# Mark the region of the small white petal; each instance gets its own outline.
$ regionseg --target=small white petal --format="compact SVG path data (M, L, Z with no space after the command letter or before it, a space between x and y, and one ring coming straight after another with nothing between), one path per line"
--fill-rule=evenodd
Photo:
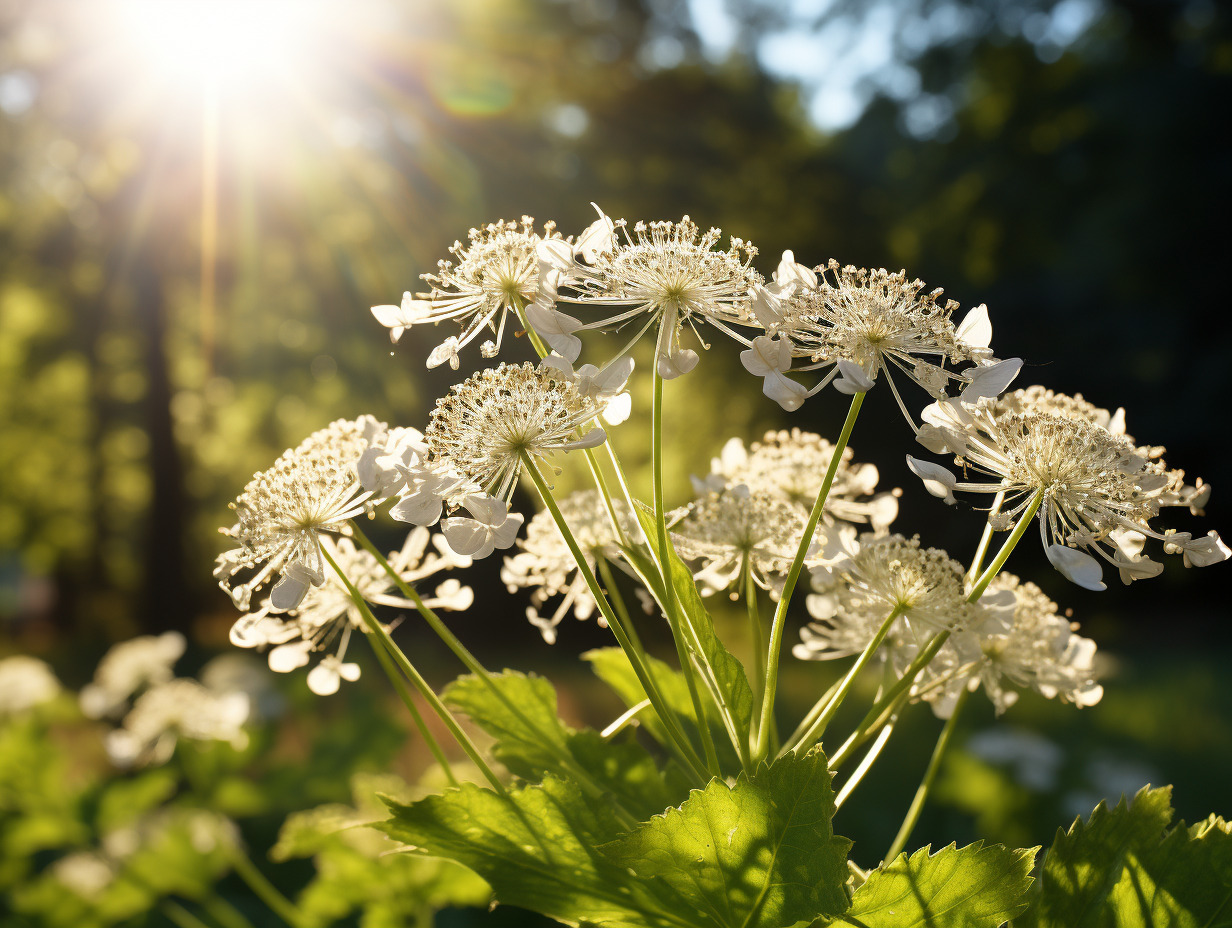
M955 336L958 341L968 347L977 348L988 348L991 342L992 334L992 328L986 305L981 304L968 312L955 331Z
M772 373L785 372L790 369L792 358L792 347L789 340L765 335L754 338L751 347L740 352L740 359L746 370L753 375L764 377Z
M1213 530L1206 535L1192 540L1183 545L1184 562L1187 567L1203 567L1228 560L1232 555L1232 551L1221 539L1217 532Z
M301 640L276 647L269 652L268 659L269 668L275 672L284 673L289 672L308 663L308 655L312 648L312 642Z
M970 379L968 384L962 392L960 397L963 402L973 404L981 397L995 398L1005 391L1018 374L1023 364L1021 359L1011 358L964 372Z
M536 252L542 277L546 271L554 271L566 273L573 267L574 254L571 246L562 239L541 239L536 246Z
M1045 549L1048 559L1055 569L1072 582L1085 589L1096 591L1106 590L1106 585L1102 580L1102 567L1094 557L1076 549L1057 544L1051 544Z
M631 414L632 404L631 393L622 393L612 398L606 405L602 414L603 420L611 425L617 425L626 421Z
M491 530L489 526L476 520L463 517L452 517L441 521L441 529L451 548L459 554L478 560L492 553Z
M332 695L340 689L340 675L339 670L323 661L311 670L307 676L308 687L314 694L322 696Z
M776 402L785 410L790 412L799 409L809 395L808 388L778 372L771 372L763 378L763 394Z
M777 296L765 287L761 285L756 285L750 290L751 307L755 317L760 324L768 330L773 329L781 323L783 319L780 302Z
M868 392L874 386L874 382L857 363L845 359L840 359L837 364L840 375L832 384L839 392L849 395Z
M610 252L613 248L616 240L614 224L610 218L606 216L598 206L591 203L599 214L599 218L584 230L578 237L574 246L574 253L588 263L594 263L599 256Z
M956 502L953 492L957 484L954 474L948 469L940 465L907 455L906 460L909 469L921 479L925 488L930 494L943 499L947 504L952 505Z
M690 349L680 349L672 354L660 356L657 367L660 375L664 380L673 379L688 373L696 366L700 359L697 353Z

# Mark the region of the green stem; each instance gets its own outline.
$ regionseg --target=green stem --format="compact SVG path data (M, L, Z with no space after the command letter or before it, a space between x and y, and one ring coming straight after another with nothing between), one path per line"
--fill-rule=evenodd
M767 756L778 674L779 658L788 607L839 465L861 407L865 393L855 393L852 398L849 410L824 479L810 514L795 557L789 570L773 620L768 653L765 692L762 701L754 761L760 761Z
M741 578L746 604L746 612L749 623L750 643L754 659L754 679L753 688L756 700L760 698L764 690L766 667L764 634L761 622L757 596L757 587L753 577L749 559L746 554L742 565ZM754 705L754 712L760 710L760 705Z
M446 726L470 759L483 774L498 794L507 798L508 794L504 785L486 762L474 744L461 728L452 714L375 617L362 596L333 560L327 549L322 548L324 556L339 575L360 612L367 627L394 660L400 670L411 682Z
M241 848L237 847L232 857L233 869L256 895L276 914L288 925L294 928L302 928L304 922L300 912L264 875Z
M164 915L179 928L211 928L205 922L177 903L169 899L163 901L160 907Z
M964 686L960 692L951 714L944 725L923 778L904 820L884 859L887 864L895 859L904 848L916 824L941 764L942 759L953 736L960 713L970 693L969 689Z
M445 774L450 786L457 787L459 783L445 754L436 739L431 733L416 705L404 678L399 673L386 649L375 642L370 642L373 650L384 671L411 715L414 723L422 738Z
M708 780L699 759L684 734L679 721L662 696L644 661L643 652L635 647L621 621L603 594L597 580L535 462L523 451L522 457L525 470L532 480L545 507L551 514L603 616L607 621L634 669L644 690L660 717L669 736L667 745L686 769L702 783ZM698 721L704 724L704 717Z
M948 629L938 633L915 658L901 677L869 711L858 727L831 760L831 768L836 769L863 741L884 724L895 710L894 703L907 697L911 686L920 672L933 658L952 633ZM967 601L973 603L979 599L1005 563L1029 526L1042 501L1042 491L1038 491L1028 505L1011 534L1003 544L992 562L975 583L967 596Z
M668 542L665 513L663 478L662 418L663 404L663 377L658 373L657 355L653 377L652 422L652 490L660 571L664 581L665 607L683 676L686 682L701 738L708 770L716 776L721 773L716 751L697 684L696 672L684 634L678 601L675 592Z
M876 740L837 795L835 799L835 808L840 808L853 791L857 787L873 764L891 735L895 725L896 716L882 728Z
M837 690L814 722L796 744L794 750L798 753L802 750L806 750L820 738L854 685L856 679L876 653L895 622L906 608L900 605L893 608L872 639L843 678Z
M233 905L217 893L213 893L205 897L201 904L210 916L226 928L254 928L251 922Z
M607 559L600 554L596 558L597 567L609 600L622 621L626 633L640 652L645 652L635 629L625 601L619 590L615 576Z
M434 611L425 604L417 591L400 576L387 559L352 520L351 527L356 541L377 560L399 589L413 604L431 628L471 673L484 682L501 703L524 725L539 736L545 745L555 744L552 738L514 703L496 681L493 676L451 631ZM596 782L585 769L570 755L558 751L558 759L570 772L584 790L592 796L614 802L611 794ZM632 821L632 816L616 804L617 814Z
M995 495L989 514L989 518L986 522L972 563L967 573L968 582L978 576L991 541L993 534L993 529L991 519L999 510L1004 500L1005 492L1001 491Z
M842 682L841 678L831 685L814 704L798 725L794 732L784 743L780 756L793 749L806 732L813 724L827 705Z

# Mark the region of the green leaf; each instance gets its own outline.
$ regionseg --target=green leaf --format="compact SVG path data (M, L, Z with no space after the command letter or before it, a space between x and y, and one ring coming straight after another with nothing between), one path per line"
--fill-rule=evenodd
M754 711L754 697L742 664L721 642L714 631L713 619L705 607L690 569L684 564L676 553L669 538L667 544L667 554L673 588L692 636L688 646L703 656L702 669L705 682L716 702L734 744L747 744ZM635 507L650 549L658 555L658 533L653 515L639 508Z
M648 818L683 798L683 793L669 788L651 755L630 739L606 740L592 730L577 731L564 724L557 715L557 695L551 683L540 677L507 670L491 677L506 699L501 699L485 681L473 675L461 676L446 689L442 697L448 704L466 713L473 721L496 739L492 754L516 775L535 783L548 773L576 778L580 768L598 788L612 793L637 820Z
M926 846L908 857L905 853L869 874L865 882L855 891L850 909L837 921L866 928L996 928L1027 909L1025 895L1033 882L1030 873L1038 849L1017 850L978 841L961 849L952 844L932 855Z
M669 910L680 912L698 925L732 928L778 928L842 912L849 904L844 890L850 841L832 834L833 796L825 755L818 750L803 756L789 754L749 778L742 773L732 788L716 778L676 809L670 809L626 836L599 849L607 858L632 872L652 890Z
M1136 924L1189 928L1232 924L1232 838L1224 821L1214 817L1189 829L1182 823L1170 828L1173 816L1169 787L1154 789L1145 786L1129 803L1124 799L1111 811L1101 802L1087 822L1077 819L1068 832L1059 832L1045 859L1034 904L1022 924L1038 928L1101 928Z
M408 805L386 800L394 816L379 827L392 837L432 855L452 859L475 871L491 885L498 902L530 909L572 925L588 924L618 928L678 928L693 924L667 911L625 870L609 862L594 849L620 835L621 827L609 808L586 798L576 783L549 774L542 783L511 791L508 798L470 783Z

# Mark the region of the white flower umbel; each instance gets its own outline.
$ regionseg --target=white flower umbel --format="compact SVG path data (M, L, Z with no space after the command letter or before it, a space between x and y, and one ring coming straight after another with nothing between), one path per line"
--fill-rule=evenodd
M767 392L790 409L831 382L844 393L865 392L883 373L908 421L915 424L892 378L895 368L936 397L944 396L952 383L974 395L995 395L1005 389L1021 365L1017 360L993 363L990 349L991 327L985 306L975 307L957 327L951 317L958 304L950 299L941 303L942 289L925 293L922 280L909 280L906 274L844 266L831 259L814 287L802 281L778 292L766 287L757 293L758 316L775 339L791 344L791 354L802 362L796 371L827 371L820 382L802 395L779 384L774 393L764 364L752 358L743 359L749 371L767 378ZM788 370L781 362L775 368L781 378ZM966 363L977 365L959 372L954 366Z
M561 241L553 222L546 222L542 236L534 230L534 219L523 216L521 223L503 220L470 230L468 244L457 242L449 249L454 259L439 261L437 273L422 275L432 290L414 297L408 292L399 306L387 305L371 309L378 322L390 328L392 341L397 342L406 329L427 323L453 322L460 327L460 334L452 335L432 351L426 363L429 369L448 362L455 371L459 366L459 353L482 332L490 332L495 338L484 342L480 351L486 359L499 354L510 311L516 314L541 297L546 304L552 303L554 284L541 275L537 249L542 241Z
M682 559L700 562L695 574L704 595L729 589L739 581L746 564L755 583L763 589L777 593L792 562L806 528L807 512L779 496L765 491L752 491L742 484L725 491L707 493L674 517L672 542Z
M511 593L521 589L531 589L531 604L526 611L527 619L538 629L548 644L556 642L558 625L569 612L582 621L594 614L597 604L550 512L538 512L528 523L524 539L518 540L518 553L505 558L500 576ZM596 569L599 557L619 565L620 547L602 497L597 490L576 491L559 500L558 505L592 571ZM637 538L641 533L636 518L623 501L617 500L612 503L625 536ZM540 612L547 600L560 596L560 603L549 613ZM606 628L606 621L600 615L598 622Z
M693 330L703 348L707 345L697 326L707 323L746 346L751 343L737 328L760 327L751 313L749 291L763 280L750 265L757 248L733 236L726 251L715 249L723 233L715 227L704 233L686 215L680 222L637 222L630 237L622 219L614 224L625 236L612 235L601 248L591 249L588 263L574 264L568 273L569 287L561 286L560 299L608 314L604 318L584 321L583 329L611 329L631 324L638 330L617 356L621 356L654 325L658 326L656 359L660 376L669 379L689 372L698 362L697 352L681 346L680 335L686 325Z
M322 585L311 589L296 609L286 614L277 614L268 599L261 607L239 618L231 630L231 643L244 648L269 648L269 667L276 672L289 672L308 664L313 656L328 651L308 674L309 688L319 695L330 695L338 690L342 680L355 681L361 676L358 664L343 662L353 631L368 631L363 615L338 575L330 568ZM392 592L395 582L371 552L358 548L350 538L321 540L332 559L367 603L414 610L417 604ZM389 556L390 565L408 585L445 570L469 567L472 559L456 554L441 535L433 535L424 527L410 531L402 548ZM473 603L473 592L455 580L447 580L437 588L436 595L423 601L430 609L465 610Z
M359 477L358 464L374 442L388 441L388 427L368 415L356 420L337 420L282 455L271 468L255 475L232 505L238 519L234 527L222 530L237 546L219 557L214 574L239 609L247 609L253 593L262 588L272 576L281 575L270 596L274 609L289 610L296 607L310 588L322 584L325 576L319 541L324 533L346 533L348 520L372 510L378 498L373 489L365 489ZM248 578L237 585L236 577L242 570Z
M964 567L940 549L923 547L918 540L897 534L878 536L866 533L839 550L821 554L812 570L813 593L807 599L807 608L814 621L801 630L801 642L792 649L797 659L821 660L845 657L863 652L892 612L897 611L900 617L890 629L887 639L890 649L911 648L935 632L965 627L974 620L973 607L965 601Z
M92 718L100 718L117 715L134 695L145 688L167 682L174 676L173 667L186 650L186 640L180 632L170 631L157 636L140 636L113 646L100 661L96 668L93 680L80 690L79 699L83 713Z
M1056 411L998 412L998 404L986 399L972 404L951 399L930 405L922 414L930 428L922 439L930 449L950 451L967 474L985 475L990 479L960 481L947 468L908 456L908 463L930 492L952 504L955 492L1002 495L1000 508L989 517L993 528L1006 531L1037 504L1041 538L1051 564L1074 583L1092 590L1104 590L1101 565L1093 553L1116 568L1124 582L1158 575L1163 566L1141 554L1146 537L1163 540L1165 552L1186 554L1187 565L1202 566L1227 559L1230 552L1215 533L1195 539L1187 533L1159 533L1148 524L1164 506L1191 505L1198 488L1184 488L1179 471L1166 470L1161 449L1136 448L1130 440L1084 417Z
M120 766L159 764L169 759L179 738L203 741L225 741L238 750L246 746L248 739L243 727L249 716L249 698L241 692L220 693L206 687L194 680L181 678L161 683L143 693L136 701L120 727L109 733L106 739L106 749L113 762Z
M948 719L963 687L973 690L982 687L1000 715L1017 701L1019 692L1006 686L1032 689L1043 696L1082 707L1094 705L1102 698L1103 688L1096 682L1094 667L1096 643L1075 633L1077 627L1058 613L1058 606L1035 585L1003 572L993 581L981 602L979 623L951 636L926 668L917 685L919 696L930 703L939 717Z
M814 502L834 454L834 445L819 435L797 429L767 432L761 440L746 447L740 438L732 438L724 446L719 456L712 459L710 474L703 480L694 479L695 490L699 493L743 484L754 492L766 492L780 497L798 506L806 517ZM830 524L836 519L857 524L868 524L877 532L884 531L897 517L899 490L877 493L878 471L874 464L853 463L854 454L849 447L844 449L823 511L823 522Z
M448 395L438 400L424 435L431 461L446 462L492 497L505 501L510 498L522 467L522 453L541 460L559 452L595 447L607 437L602 427L587 428L603 410L601 403L581 392L575 379L547 363L537 367L526 362L521 365L504 364L481 371L451 388Z
M51 701L61 692L61 687L54 673L46 663L36 658L24 655L16 655L0 660L0 719L25 713L38 706Z

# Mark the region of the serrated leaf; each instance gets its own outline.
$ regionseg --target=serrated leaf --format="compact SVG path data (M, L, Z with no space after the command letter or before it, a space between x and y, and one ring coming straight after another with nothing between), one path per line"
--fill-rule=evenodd
M1171 787L1153 789L1144 786L1129 803L1124 796L1112 811L1102 801L1095 809L1087 822L1078 817L1067 832L1060 831L1045 857L1035 900L1026 918L1027 925L1075 928L1109 924L1108 897L1121 876L1127 854L1134 850L1157 844L1174 817L1170 801Z
M703 602L690 569L683 563L675 551L669 538L667 544L667 557L673 589L692 634L690 644L704 656L703 677L720 710L724 724L728 726L734 744L747 744L754 710L754 698L743 665L721 642L714 631L713 620ZM635 508L650 549L658 555L658 531L653 515L639 508Z
M833 798L826 758L819 750L803 756L789 754L750 777L741 774L732 788L717 778L682 804L599 849L608 859L634 873L670 910L679 912L696 925L729 928L778 928L842 912L849 904L843 886L847 874L846 861L851 842L832 833Z
M1027 909L1025 896L1033 881L1030 875L1037 849L1019 850L976 842L960 849L954 843L932 855L926 846L909 857L905 854L869 873L865 882L855 891L850 909L835 922L869 928L996 928Z
M692 923L664 910L639 881L631 879L627 871L610 863L594 849L618 837L622 829L608 807L587 800L576 783L550 775L540 784L512 790L507 798L470 783L407 805L388 800L393 817L379 827L393 838L430 854L458 861L488 881L498 902L530 909L572 925L584 923L612 928L681 928Z
M1145 786L1130 803L1123 800L1111 811L1101 802L1086 823L1078 818L1068 832L1060 833L1045 859L1035 900L1022 924L1042 928L1108 928L1125 925L1145 925L1184 928L1232 925L1232 837L1223 821L1215 816L1191 828L1181 823L1171 828L1170 787L1151 789Z
M535 783L547 773L577 776L561 758L565 758L581 769L598 788L612 793L635 818L646 819L683 798L668 787L652 756L630 739L606 740L592 730L575 731L557 717L557 695L549 680L508 670L491 677L506 698L502 700L484 680L472 675L460 677L444 690L443 699L464 713L496 740L492 753L516 775Z

